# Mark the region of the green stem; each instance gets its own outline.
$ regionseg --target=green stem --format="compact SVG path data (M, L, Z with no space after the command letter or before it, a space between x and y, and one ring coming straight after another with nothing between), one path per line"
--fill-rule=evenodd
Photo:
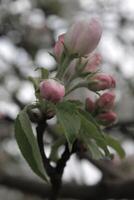
M72 59L70 56L66 56L62 64L61 63L61 67L60 65L57 73L56 78L62 79L63 76L66 69L69 65Z
M73 74L75 75L70 76L70 79L69 77L65 84L67 86L71 85L69 84L73 82L72 81L78 77L78 75L77 74Z

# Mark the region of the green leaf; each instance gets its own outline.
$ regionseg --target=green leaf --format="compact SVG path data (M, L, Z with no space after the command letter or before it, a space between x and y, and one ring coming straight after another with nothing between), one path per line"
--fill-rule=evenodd
M91 122L95 125L99 132L101 132L100 126L92 115L88 112L81 109L79 109L79 113L84 116L87 120Z
M112 137L108 135L104 134L106 135L104 135L108 146L112 147L118 154L121 158L124 158L125 156L125 152L118 141Z
M78 107L79 108L83 107L83 103L81 101L77 100L68 100L68 102L71 102L69 103L74 104L74 106Z
M88 143L87 144L87 146L91 154L94 159L100 159L104 158L104 155L101 151L98 146L95 142L96 141L90 140L91 141L88 140L84 142Z
M38 146L36 139L33 133L30 121L28 116L26 112L26 108L24 108L17 117L17 118L15 122L15 136L19 147L21 152L31 168L36 174L42 178L47 181L48 180L47 175L44 169L42 160Z
M82 139L88 138L86 139L91 139L95 140L96 144L105 152L105 155L110 157L110 153L107 147L107 144L105 138L100 129L98 125L94 119L92 118L90 114L89 114L85 111L79 110L79 115L81 119L81 135Z
M58 104L57 103L56 111L57 117L59 122L66 137L69 145L69 149L71 150L73 144L78 135L80 128L80 120L77 110L77 106L67 101L66 102L62 102Z
M81 117L81 121L82 126L81 129L81 136L83 133L83 137L86 137L94 140L99 147L104 150L106 156L111 157L111 155L108 149L108 146L112 147L119 155L122 159L125 155L125 153L119 142L110 136L103 133L99 126L99 125L91 115L85 111L81 110L79 110ZM95 144L96 143L92 144L92 147L89 147L93 149L93 145L95 145ZM91 140L90 140L89 144L90 146L91 144Z

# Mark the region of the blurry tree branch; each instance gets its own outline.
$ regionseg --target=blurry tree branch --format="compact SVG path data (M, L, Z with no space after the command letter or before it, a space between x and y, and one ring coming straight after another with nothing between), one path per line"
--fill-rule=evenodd
M99 184L92 186L81 186L69 184L63 185L60 192L60 198L68 199L69 198L80 199L84 200L89 199L95 200L102 199L114 198L119 199L126 198L133 199L134 197L134 189L133 191L134 184L134 180L129 180L125 181L118 181L100 182ZM46 198L50 196L51 192L50 186L37 181L22 177L13 176L5 173L1 173L0 178L0 184L7 187L14 189L19 190L22 192L31 194Z
M109 160L110 161L106 160L97 160L93 159L86 153L82 153L77 154L77 155L79 159L83 159L87 160L91 163L101 171L103 175L103 177L105 180L109 178L112 179L116 180L119 179L121 180L122 179L122 175L118 172L120 171L115 170L117 169L113 167L114 168L109 167L111 166L111 161Z

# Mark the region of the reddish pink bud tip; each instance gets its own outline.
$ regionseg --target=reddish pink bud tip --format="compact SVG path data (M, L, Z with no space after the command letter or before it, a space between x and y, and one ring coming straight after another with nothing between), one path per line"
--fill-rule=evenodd
M115 122L117 118L117 116L115 112L111 111L108 112L99 114L97 117L97 118L102 125L109 125Z
M102 94L98 100L96 104L97 104L98 107L105 110L110 109L112 108L114 104L115 96L112 92L107 92L103 94Z
M65 90L64 85L63 85L55 80L51 79L49 79L42 81L40 84L40 93L42 97L43 98L47 100L51 101L55 103L58 102L63 99L63 98L65 94Z
M97 71L98 68L101 63L102 58L100 54L94 53L96 54L92 54L88 56L88 59L87 57L88 62L84 70L84 71L89 72L93 72Z
M115 85L115 81L113 77L109 75L101 74L99 74L95 76L92 78L93 84L92 82L91 87L89 84L89 89L93 90L94 91L98 91L107 89L114 88L116 84Z
M54 55L57 61L59 62L61 59L62 54L64 50L64 44L63 46L64 40L64 34L63 34L59 36L58 39L58 40L55 44L53 51L54 51Z

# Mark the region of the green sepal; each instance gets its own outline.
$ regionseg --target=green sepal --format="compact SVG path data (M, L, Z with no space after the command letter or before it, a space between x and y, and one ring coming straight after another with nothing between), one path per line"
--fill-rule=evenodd
M41 67L37 67L35 70L35 71L40 70L41 74L41 79L48 79L49 75L49 71L45 68Z

